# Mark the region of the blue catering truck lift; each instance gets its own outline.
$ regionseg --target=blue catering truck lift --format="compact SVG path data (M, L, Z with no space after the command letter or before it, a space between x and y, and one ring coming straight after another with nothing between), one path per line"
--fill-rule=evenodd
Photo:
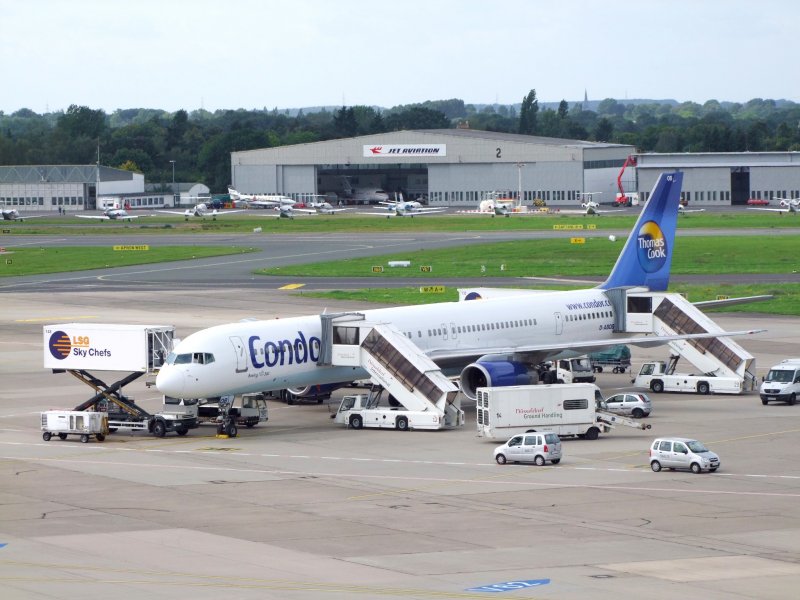
M156 373L172 349L174 337L174 326L77 323L45 325L43 331L44 353L44 366L56 373L69 373L93 389L95 394L74 408L74 411L105 412L108 416L108 431L143 431L162 438L168 431L183 436L198 425L196 416L178 412L163 411L152 414L135 403L133 398L122 393L122 388L146 374ZM106 383L97 372L129 373L113 383Z

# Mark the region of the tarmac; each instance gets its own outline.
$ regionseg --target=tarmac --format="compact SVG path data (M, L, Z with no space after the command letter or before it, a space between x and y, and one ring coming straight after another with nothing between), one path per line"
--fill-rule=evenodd
M595 441L565 439L559 466L497 465L493 460L494 443L476 437L474 405L464 404L468 422L463 429L432 432L345 429L329 419L345 389L325 404L288 405L270 401L270 420L229 439L216 439L214 426L202 426L183 437L112 434L103 443L41 439L39 411L75 407L93 392L67 373L51 373L43 368L42 325L64 322L103 322L175 325L180 338L203 327L268 313L277 317L358 308L275 289L250 289L247 285L200 288L141 289L131 280L124 291L89 282L66 291L49 286L5 289L0 297L5 307L0 323L0 585L3 599L92 598L260 598L485 598L488 592L511 598L566 599L672 598L738 600L795 598L800 587L800 461L800 406L762 405L756 392L735 396L650 394L654 407L649 432L621 427ZM738 340L757 358L759 376L780 359L800 355L800 319L749 314L716 315L711 316L728 330L764 328L768 331ZM651 472L647 460L650 441L661 434L697 437L722 457L718 473ZM147 409L159 409L159 393L141 378L125 390ZM630 375L602 372L597 382L607 395L630 387ZM633 351L635 363L666 356L667 347Z

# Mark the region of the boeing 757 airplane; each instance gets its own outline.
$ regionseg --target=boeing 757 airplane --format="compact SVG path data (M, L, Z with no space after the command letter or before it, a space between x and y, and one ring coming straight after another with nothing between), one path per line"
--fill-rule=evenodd
M461 374L462 392L469 396L477 385L512 385L533 372L533 364L562 355L576 355L617 344L654 346L682 339L720 337L720 333L692 333L664 336L615 332L615 306L611 299L621 288L646 287L653 291L666 291L674 247L682 173L662 173L606 281L595 288L510 295L482 300L363 310L365 322L389 325L447 373ZM171 397L196 398L329 384L335 386L370 377L365 368L354 366L334 366L321 360L322 320L319 314L299 317L231 323L204 329L185 338L174 349L157 376L156 385L161 392ZM753 332L725 332L725 337Z

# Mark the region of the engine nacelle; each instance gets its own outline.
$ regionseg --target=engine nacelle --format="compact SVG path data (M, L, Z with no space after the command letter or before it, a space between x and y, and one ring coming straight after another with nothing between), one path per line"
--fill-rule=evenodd
M340 383L330 384L312 385L295 388L287 388L287 391L291 393L294 396L300 398L309 398L328 397L333 391L350 383L351 382L344 382Z
M465 367L462 371L460 377L461 392L468 398L474 400L477 395L477 387L501 387L517 385L532 385L538 383L539 378L537 370L531 365L523 363L506 360L491 361L487 360L480 360Z

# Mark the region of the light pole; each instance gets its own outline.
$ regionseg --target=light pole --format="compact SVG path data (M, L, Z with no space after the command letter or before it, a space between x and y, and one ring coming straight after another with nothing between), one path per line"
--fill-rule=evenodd
M516 163L518 170L518 206L522 206L522 194L521 175L522 167L524 167L526 163Z
M168 161L172 164L172 183L173 203L173 207L177 206L176 205L175 182L175 165L176 161L174 160L173 160Z

